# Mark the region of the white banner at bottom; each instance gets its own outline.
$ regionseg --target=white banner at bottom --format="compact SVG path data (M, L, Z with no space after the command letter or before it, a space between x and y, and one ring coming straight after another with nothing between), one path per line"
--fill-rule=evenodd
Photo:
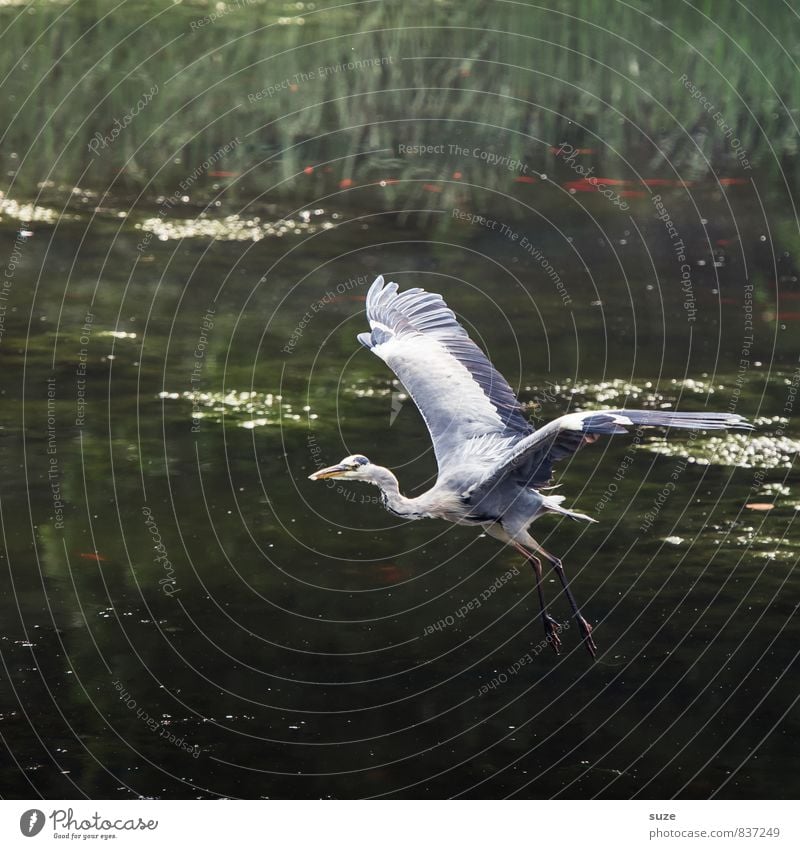
M451 846L460 849L515 849L521 847L638 849L645 847L714 847L718 849L753 847L764 849L800 846L800 816L797 803L786 801L419 801L147 801L5 801L0 801L0 846L7 847L85 843L170 849L214 847L276 847L294 849L422 849Z

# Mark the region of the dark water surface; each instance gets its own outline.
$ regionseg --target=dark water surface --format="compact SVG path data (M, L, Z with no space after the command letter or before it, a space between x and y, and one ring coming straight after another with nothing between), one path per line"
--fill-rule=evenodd
M695 194L712 225L685 229L692 297L688 302L668 237L649 200L632 215L608 214L602 226L569 198L545 215L507 222L520 238L451 216L433 232L399 225L393 217L324 211L257 242L186 235L142 244L143 231L110 213L38 226L21 244L3 347L2 518L9 591L2 596L3 708L0 729L9 752L0 779L7 796L351 797L355 796L790 797L799 790L793 752L798 733L796 592L798 475L792 464L800 437L792 412L798 386L796 284L776 299L776 272L748 186ZM356 450L395 470L407 495L429 486L436 468L424 424L382 363L357 346L366 286L379 271L401 284L440 290L538 419L601 405L738 411L759 424L755 434L705 439L676 434L662 454L656 432L635 448L627 437L599 443L557 470L567 503L600 519L594 526L545 518L534 527L541 542L562 557L601 649L594 664L567 627L562 657L543 650L532 577L511 551L471 530L434 522L399 523L381 509L369 487L312 484L307 474ZM551 576L552 611L568 623L566 601ZM739 240L722 217L728 202L736 209ZM523 234L547 259L551 271L521 246ZM705 262L714 243L718 265Z

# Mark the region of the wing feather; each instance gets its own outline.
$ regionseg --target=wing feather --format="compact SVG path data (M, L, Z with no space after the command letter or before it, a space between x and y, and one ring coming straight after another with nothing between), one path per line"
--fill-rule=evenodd
M430 432L440 472L456 455L463 459L466 441L488 438L494 443L499 437L510 445L533 432L512 389L479 348L474 344L440 295L412 287L400 293L395 283L385 283L380 275L371 286L366 299L366 313L372 332L359 334L359 341L387 363L400 380L419 409Z
M625 433L634 427L659 427L698 430L737 429L752 430L752 426L739 414L708 412L676 412L620 409L567 414L550 422L531 435L517 442L481 481L469 490L470 495L476 496L489 490L508 477L535 489L546 486L551 482L554 463L571 455L585 445L597 440L599 435Z

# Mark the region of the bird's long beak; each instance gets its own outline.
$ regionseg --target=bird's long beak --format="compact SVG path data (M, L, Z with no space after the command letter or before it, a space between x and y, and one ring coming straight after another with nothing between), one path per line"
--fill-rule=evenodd
M336 477L347 471L349 468L341 464L339 464L322 469L308 476L310 480L321 480Z

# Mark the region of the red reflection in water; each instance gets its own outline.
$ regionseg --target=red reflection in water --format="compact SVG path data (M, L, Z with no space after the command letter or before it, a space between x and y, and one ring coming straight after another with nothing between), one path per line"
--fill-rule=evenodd
M403 580L408 577L408 572L399 568L394 564L386 564L379 567L378 568L381 578L385 583L391 583Z

